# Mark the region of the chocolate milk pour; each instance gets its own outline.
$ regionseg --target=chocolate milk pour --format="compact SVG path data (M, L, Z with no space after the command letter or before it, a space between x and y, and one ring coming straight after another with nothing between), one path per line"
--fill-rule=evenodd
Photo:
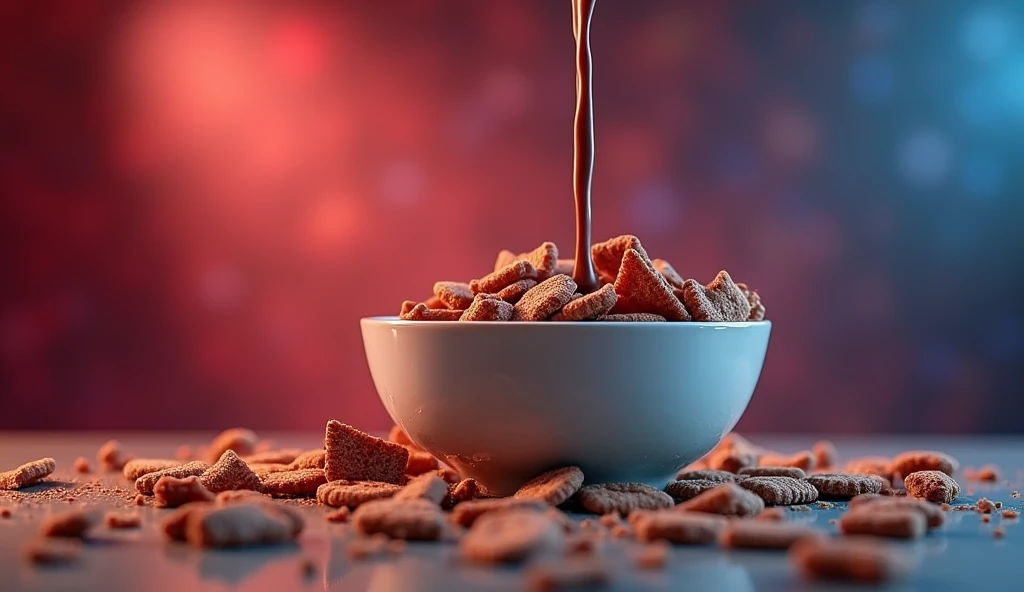
M578 286L578 292L586 294L599 288L591 256L591 192L594 156L594 142L592 84L592 67L589 40L589 31L595 0L572 0L573 20L573 29L576 45L576 96L577 100L574 123L574 164L573 171L576 224L575 261L572 277Z

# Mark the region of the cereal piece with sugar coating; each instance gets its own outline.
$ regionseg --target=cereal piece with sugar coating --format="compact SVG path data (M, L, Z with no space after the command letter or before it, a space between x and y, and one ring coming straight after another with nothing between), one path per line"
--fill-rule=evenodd
M224 430L214 438L207 453L207 460L212 464L221 458L226 451L231 450L239 456L245 456L253 453L259 440L255 432L247 428L237 427Z
M475 499L479 494L480 490L475 479L468 478L450 485L449 490L449 495L446 501L446 507L454 506L461 503Z
M929 528L937 528L943 525L945 521L945 514L939 506L925 501L913 498L896 498L870 493L856 496L850 500L849 507L850 511L856 511L870 505L873 511L883 511L891 509L909 509L919 512L924 516Z
M210 465L203 461L193 461L185 464L161 470L146 474L135 480L135 487L138 492L145 495L152 495L154 486L159 479L165 476L170 476L178 478L183 478L202 475L205 471L209 469Z
M153 488L153 493L155 497L154 507L175 508L193 502L210 502L214 500L214 496L202 483L198 476L193 476L182 478L178 478L170 476L164 476L157 481Z
M635 518L631 516L637 539L646 542L664 540L674 544L687 545L714 543L728 522L727 518L710 514L670 511L657 511L655 512L638 512Z
M40 534L45 537L56 537L81 538L90 528L99 523L101 516L96 510L76 509L53 514L44 520L40 528Z
M579 491L584 480L583 472L579 467L569 466L548 471L532 479L520 487L513 497L519 499L531 499L543 501L553 506L557 506L563 503Z
M707 456L708 466L715 470L737 473L744 468L752 467L758 465L758 454L751 452L747 452L740 449L735 449L723 448L720 450L714 451Z
M752 477L753 476L783 476L798 479L804 479L808 476L803 469L793 466L760 466L758 467L746 467L739 470L738 474L744 476Z
M493 512L502 512L516 510L525 510L539 512L543 512L549 507L546 503L539 500L507 498L483 498L466 501L455 506L452 515L454 522L465 527L470 527L483 515Z
M10 471L0 472L0 491L7 490L16 490L39 482L43 479L51 474L56 468L56 463L54 459L50 458L44 458L26 463Z
M91 467L89 462L87 458L83 457L77 457L73 463L72 468L74 472L84 474L91 472Z
M787 477L750 477L739 482L739 486L754 493L763 499L767 505L794 505L810 503L816 501L818 494L817 490L808 482Z
M133 481L144 475L173 467L182 465L183 463L179 461L170 459L137 459L128 460L123 467L123 474L126 479Z
M815 469L815 455L810 451L801 451L790 455L782 455L769 453L765 453L760 456L758 462L760 467L795 467L805 471L809 471Z
M408 313L399 316L399 320L429 321L458 321L464 310L436 309L428 308L426 304L420 303L414 306Z
M323 469L325 465L326 453L325 449L313 449L301 453L290 463L289 468L292 470L318 468Z
M536 270L538 280L544 280L553 275L557 264L558 256L558 249L554 242L544 242L532 251L519 255L517 259L523 259L531 263Z
M676 480L705 480L717 483L735 482L741 479L742 477L733 472L711 469L686 470L686 468L676 475Z
M121 471L124 465L131 457L124 454L120 442L116 440L109 440L101 446L97 452L97 461L101 470L106 472Z
M326 452L325 473L328 481L344 480L357 481L377 481L393 483L403 483L409 455L408 450L404 447L365 433L353 427L331 419L327 424L325 435L325 448Z
M677 503L689 500L707 491L715 488L723 482L704 479L685 479L683 480L677 480L667 484L664 489Z
M382 533L393 539L430 541L439 539L444 531L445 517L438 504L430 500L419 498L397 499L393 498L369 501L359 506L352 515L351 521L355 528L363 535Z
M720 541L723 547L732 548L767 549L787 549L797 541L806 538L826 539L823 532L805 525L764 521L733 521L721 532Z
M667 281L656 271L648 259L635 249L627 249L623 256L620 269L614 283L614 290L618 299L612 311L616 313L652 313L660 315L671 321L690 321L691 316L680 300L676 297Z
M906 476L918 471L940 471L951 477L959 465L958 461L950 455L936 451L909 451L900 454L893 458L890 464L889 472L894 475Z
M927 529L927 521L923 514L909 508L887 508L869 505L861 509L848 512L841 517L839 523L840 529L843 534L868 535L895 538L915 539L923 536Z
M465 309L473 302L473 293L470 289L469 284L460 282L444 281L439 281L434 284L434 295L449 309Z
M669 262L661 259L653 259L652 264L654 268L668 283L672 288L681 289L683 288L684 279L679 275Z
M951 503L960 495L960 488L956 481L942 471L928 470L911 473L904 478L904 482L908 496L929 501L933 503Z
M789 550L789 558L805 579L876 584L904 577L911 572L913 565L895 549L887 545L880 545L877 539L865 537L845 537L841 539L823 539L817 537L798 541Z
M513 509L505 511L489 513L480 517L460 542L459 549L462 556L472 562L488 564L499 563L518 563L542 554L561 551L565 543L564 534L558 525L541 512L521 509Z
M876 494L880 492L884 483L880 477L871 475L837 474L820 473L809 476L806 480L819 491L819 499L838 500L850 499L861 494L870 493Z
M722 270L711 283L705 286L692 279L685 280L682 292L682 298L687 310L692 314L694 320L704 322L732 322L748 320L750 313L750 304L746 297L733 281L727 271Z
M618 298L612 284L606 284L596 291L574 299L564 305L550 320L555 321L582 321L593 320L605 315L613 308Z
M892 476L890 469L891 459L884 457L872 456L850 459L845 466L845 472L852 474L859 474L876 475L891 480Z
M595 269L601 278L609 278L613 282L618 275L625 255L628 250L635 250L645 260L650 261L649 257L637 237L632 235L621 235L593 245L591 249Z
M676 507L676 511L691 512L697 512L730 516L747 517L755 516L764 510L765 504L760 497L739 487L733 483L723 483L680 504Z
M345 507L354 508L364 503L374 500L388 498L394 496L403 487L395 484L373 481L359 481L338 480L328 482L319 486L316 493L316 500L322 504L332 507Z
M243 461L239 457L234 450L229 449L224 452L218 461L209 467L199 478L202 483L211 493L218 493L228 490L248 489L249 490L260 491L262 486L259 476Z
M274 497L311 497L315 496L319 486L327 482L323 469L299 469L272 473L263 477L261 491Z
M496 296L500 299L513 305L517 303L527 291L537 285L537 280L531 279L525 279L516 281L497 292Z
M570 277L563 275L556 275L539 283L531 289L514 305L512 320L517 321L542 321L547 319L570 301L577 288L576 284Z
M537 279L537 270L529 261L518 260L479 279L472 280L469 285L472 293L496 293L515 282L526 279Z
M600 317L596 320L606 322L667 322L666 318L660 315L649 313L623 313L621 314L609 314Z
M641 483L606 483L585 486L580 489L577 496L581 504L587 511L598 514L606 514L612 512L626 515L635 510L654 510L671 508L675 505L674 500L665 492Z
M507 321L511 320L513 312L513 305L501 299L489 294L477 294L470 305L461 316L459 320L464 322L481 321Z
M747 320L756 321L764 320L765 316L766 310L757 291L749 289L746 283L737 283L736 285L747 299L750 306L750 313Z
M424 499L440 505L448 495L449 491L448 484L434 473L431 472L422 474L413 478L392 497L397 500L416 499Z

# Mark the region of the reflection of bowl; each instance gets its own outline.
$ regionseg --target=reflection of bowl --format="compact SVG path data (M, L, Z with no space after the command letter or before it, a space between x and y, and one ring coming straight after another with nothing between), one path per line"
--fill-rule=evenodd
M507 494L543 470L572 463L581 466L588 482L639 481L662 487L679 468L705 454L736 424L749 401L761 371L771 328L770 322L716 323L483 323L403 321L389 316L361 320L364 347L375 386L391 417L416 443L497 494Z

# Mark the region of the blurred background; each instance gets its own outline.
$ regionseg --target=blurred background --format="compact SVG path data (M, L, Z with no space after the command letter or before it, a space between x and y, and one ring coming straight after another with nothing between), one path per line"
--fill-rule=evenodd
M366 315L397 314L402 299L425 299L436 279L468 280L488 272L499 248L524 251L552 239L570 253L574 230L571 182L574 63L569 1L130 2L69 0L0 3L0 428L194 428L319 429L330 416L370 429L389 426L363 359L357 319ZM1024 122L1024 4L1008 1L603 0L596 7L592 34L596 108L595 238L636 233L653 256L669 259L682 274L708 282L721 267L759 290L775 325L763 376L741 431L917 432L1021 432L1024 428L1024 304L1022 136Z

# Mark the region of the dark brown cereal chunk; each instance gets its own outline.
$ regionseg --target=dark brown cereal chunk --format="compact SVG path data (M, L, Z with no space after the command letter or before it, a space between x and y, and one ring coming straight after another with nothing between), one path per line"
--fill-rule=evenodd
M300 454L294 459L288 467L293 470L317 468L324 469L326 458L326 451L323 449L315 449L306 451Z
M624 254L619 271L614 283L614 290L618 299L612 311L616 313L652 313L660 315L671 321L690 321L691 317L684 305L675 295L669 285L655 269L648 259L633 249L628 249Z
M544 553L561 551L564 545L564 535L561 529L542 512L524 509L512 509L487 513L474 522L468 533L461 539L459 549L463 557L476 563L517 563Z
M231 450L239 456L251 455L255 450L258 440L257 435L251 429L238 427L225 430L216 436L211 445L207 453L207 459L210 463L214 463L221 458L226 451Z
M330 481L342 480L357 481L379 481L393 483L403 483L409 452L404 447L370 435L335 420L330 420L327 424L325 436L325 447L326 451L325 470L326 478Z
M537 281L533 279L523 279L515 282L507 286L496 293L498 298L513 305L517 303L526 292L537 285Z
M558 258L558 250L556 245L551 242L545 242L530 252L519 255L517 259L523 259L531 263L536 270L538 280L543 280L554 275L555 270Z
M583 471L577 466L569 466L545 472L520 487L514 495L515 499L531 499L543 501L553 506L557 506L563 503L579 491L584 479Z
M82 545L80 541L68 539L35 539L26 544L23 551L26 559L32 564L42 566L65 565L77 562L81 553Z
M683 301L694 320L705 322L732 322L748 320L750 313L750 305L747 298L732 280L730 275L723 269L710 284L705 286L692 279L685 280L682 292Z
M733 472L711 469L707 469L687 470L685 469L676 475L676 480L705 480L717 483L735 482L743 478Z
M815 458L815 467L820 470L826 470L831 468L837 464L838 453L835 446L831 441L823 440L815 443L812 447L812 452Z
M132 481L136 480L141 476L177 466L181 466L183 463L179 461L170 459L133 459L124 463L122 471L125 478Z
M524 510L536 512L543 512L550 506L546 503L538 500L528 499L502 498L484 498L470 500L460 503L454 507L452 514L453 521L464 527L470 527L482 516L494 512L517 511Z
M809 476L806 480L817 490L819 499L838 500L849 499L859 495L868 493L879 494L884 484L881 478L873 475L835 474L820 473Z
M666 281L672 288L681 289L683 286L684 282L683 278L679 275L669 262L657 258L652 260L652 264L654 268Z
M473 294L484 293L496 293L516 282L526 279L537 279L537 270L529 261L517 260L498 270L479 279L472 280L469 285Z
M683 545L706 544L714 542L728 523L726 518L710 514L689 512L667 511L637 512L630 517L638 540L647 542L661 540Z
M595 269L600 277L608 283L614 282L619 273L626 251L631 249L637 251L643 259L649 260L648 256L637 237L632 235L623 235L592 245L591 251Z
M111 529L132 529L140 527L141 523L141 518L137 512L115 512L111 511L106 513L104 517L104 522L107 527Z
M859 510L869 505L873 511L900 510L907 509L919 512L923 515L929 528L936 528L942 526L946 520L942 509L937 505L913 498L896 498L875 494L862 494L851 499L849 505L850 511Z
M605 315L612 309L618 298L612 285L607 284L592 293L574 299L563 306L561 310L552 317L551 321L578 321L593 320Z
M654 510L670 508L674 506L674 500L668 494L641 483L606 483L585 486L580 489L577 496L583 508L593 513L602 514L613 512L626 515L635 510Z
M340 507L344 506L353 508L369 501L391 497L403 488L396 484L373 481L356 481L338 480L328 482L319 486L316 493L316 500L322 504L333 507Z
M950 477L960 465L956 459L944 453L935 451L909 451L900 454L893 458L889 470L890 474L905 476L921 471L941 471Z
M315 496L318 488L327 482L324 470L320 469L299 469L270 473L263 477L261 491L275 497L311 497Z
M754 516L764 510L765 504L763 500L755 494L745 490L732 483L723 483L714 488L704 492L689 500L684 502L677 506L677 510L683 511L725 515L730 516L747 517Z
M260 491L262 486L261 479L232 449L228 449L222 455L219 460L208 468L199 478L202 483L211 493L218 493L223 491L244 489Z
M766 310L757 291L749 289L746 283L737 283L736 285L748 300L750 307L750 312L748 320L755 321L762 321L765 317Z
M818 494L816 489L810 483L788 477L750 477L738 483L739 486L754 493L763 499L767 505L793 505L810 503L816 501Z
M923 514L911 508L881 507L877 505L868 505L861 509L848 512L841 517L839 524L842 534L852 534L914 539L922 537L927 529L927 520Z
M603 588L611 579L611 570L605 563L593 557L585 556L577 556L564 560L549 560L532 563L526 572L526 579L530 590L538 592L548 592L556 590L569 590Z
M45 537L57 537L80 538L92 527L100 521L100 514L92 510L77 509L63 512L49 516L43 522L40 528L40 534Z
M91 472L91 467L88 459L84 457L77 457L73 463L72 468L74 472L83 474Z
M805 471L799 467L791 466L769 466L749 467L745 467L740 469L737 474L750 477L755 476L781 476L790 477L796 479L803 479L807 477Z
M407 499L378 499L361 504L352 515L351 522L360 533L367 535L382 533L394 539L411 540L436 540L440 538L444 529L445 518L438 504L428 499L411 498Z
M191 502L205 501L209 502L214 500L215 496L203 484L199 476L191 476L183 478L178 478L171 476L164 476L157 481L152 489L155 497L154 507L175 508Z
M459 282L443 281L439 281L434 284L434 294L448 309L466 309L473 301L474 293L470 289L469 284Z
M404 487L393 496L394 500L417 499L422 499L430 501L436 504L441 504L449 493L448 484L434 473L423 473L409 481Z
M887 545L880 545L876 539L863 538L823 539L816 537L798 541L790 548L789 555L791 561L805 578L811 580L824 580L845 582L880 583L907 576L913 567L904 557Z
M146 474L138 478L135 483L135 487L138 492L145 495L152 495L154 486L159 479L165 476L169 476L178 478L182 478L201 475L210 468L209 464L203 461L193 461L188 463L181 465Z
M728 524L720 536L720 542L724 547L733 548L768 549L787 549L797 541L806 538L825 538L821 531L805 525L764 521L733 521Z
M598 318L597 321L612 322L664 322L668 319L660 315L649 313L624 313L622 314L609 314Z
M677 503L689 500L706 491L713 489L723 482L704 479L685 479L673 481L665 486L664 491L670 495Z
M439 321L458 321L464 311L463 310L433 309L428 308L426 304L421 303L416 305L407 313L400 315L400 320Z
M912 472L904 478L904 483L909 497L921 499L934 503L951 503L960 495L960 488L956 481L942 471L932 470Z
M26 463L12 470L4 472L0 472L0 491L5 490L16 490L37 483L52 473L56 467L56 463L54 459L50 458L44 458Z
M507 321L511 320L513 311L513 305L492 295L486 294L477 294L469 306L461 316L459 321Z
M411 476L415 476L430 472L434 472L438 470L439 466L438 460L430 453L416 447L407 447L409 453L409 457L406 464L405 474Z
M569 276L561 275L556 275L541 282L527 292L523 296L514 306L512 320L517 321L544 321L570 301L577 288L576 284Z

